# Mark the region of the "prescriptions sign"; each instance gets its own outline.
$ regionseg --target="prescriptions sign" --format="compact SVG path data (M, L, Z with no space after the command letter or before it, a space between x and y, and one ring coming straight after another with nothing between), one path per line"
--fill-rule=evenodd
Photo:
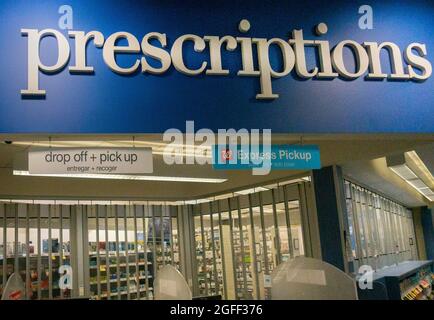
M247 5L242 1L158 1L70 0L66 9L57 1L42 1L7 0L0 3L0 36L2 40L0 100L0 133L73 133L114 134L161 133L170 128L184 129L186 121L194 121L197 127L216 131L221 128L271 129L275 133L352 133L433 132L434 98L432 67L434 63L434 2L426 0L376 1L357 2L342 0L277 1L250 0Z

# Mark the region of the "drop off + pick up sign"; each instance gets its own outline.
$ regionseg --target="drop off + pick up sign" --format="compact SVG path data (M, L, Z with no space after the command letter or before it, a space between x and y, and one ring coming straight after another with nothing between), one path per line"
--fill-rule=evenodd
M28 163L28 169L30 174L125 174L140 174L153 172L152 148L48 148L44 149L38 148L32 148L29 150Z

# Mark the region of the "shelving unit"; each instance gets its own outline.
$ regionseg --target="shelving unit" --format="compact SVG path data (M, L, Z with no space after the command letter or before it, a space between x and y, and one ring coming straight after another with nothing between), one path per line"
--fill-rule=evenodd
M179 241L178 230L176 221L177 219L172 218L172 259L173 259L172 263L179 271L180 269L180 260Z
M253 295L254 288L253 277L253 273L252 258L251 249L249 245L249 234L247 226L242 226L242 244L241 241L241 237L239 229L233 231L233 247L236 266L235 274L236 284L236 294L239 299L246 299L245 292L246 290L248 297ZM246 279L243 278L245 273ZM244 286L247 286L245 291Z
M42 254L39 256L36 254L29 254L29 279L30 299L42 299L48 299L50 296L50 258L48 254ZM58 271L60 265L70 265L70 254L68 253L63 254L63 264L60 263L60 254L56 252L51 254L51 295L53 299L59 298L62 296L66 298L70 297L70 291L66 289L61 291L59 284L60 275ZM18 257L18 264L19 272L25 284L26 282L26 270L27 258L26 254L20 254ZM15 256L8 256L6 259L6 279L14 272L15 262ZM0 279L3 279L3 256L0 256ZM40 276L40 283L38 279L38 261L40 258L40 266L39 270ZM0 296L2 292L0 289Z
M209 227L204 227L203 230L204 241L205 245L203 246L202 241L201 228L196 228L195 234L196 244L196 255L198 270L198 279L199 289L202 295L217 295L222 294L223 282L223 268L221 250L221 240L219 231L217 226L213 230ZM205 267L203 266L205 261Z
M146 260L144 251L135 253L134 243L129 243L129 250L128 255L125 251L119 252L115 250L106 252L105 250L100 252L92 251L89 254L89 283L92 299L99 299L118 298L123 299L146 299L152 298L152 285L154 276L153 259L152 251L148 249ZM100 242L100 248L104 246L106 242ZM90 246L96 248L96 243L91 243ZM115 249L115 244L110 244L110 247ZM120 243L120 247L124 247L124 243Z

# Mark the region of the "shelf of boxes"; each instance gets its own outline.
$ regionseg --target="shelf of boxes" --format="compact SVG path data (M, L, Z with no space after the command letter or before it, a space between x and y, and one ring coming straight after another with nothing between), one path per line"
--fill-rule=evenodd
M147 249L147 261L145 261L145 253L140 251L136 253L134 248L130 243L128 252L122 250L117 253L116 250L104 251L99 251L99 266L97 265L98 261L98 252L92 250L89 254L89 258L90 280L89 284L93 299L105 299L118 296L140 299L145 298L149 298L148 293L152 291L153 277L153 254L151 250ZM109 279L107 282L107 267L109 270ZM121 269L118 279L117 268ZM96 244L92 243L91 246L96 248ZM100 293L98 296L98 286L99 285ZM99 271L99 284L98 281L98 269ZM108 258L109 265L106 264ZM108 285L110 293L108 295ZM126 286L129 285L130 291ZM148 289L145 288L148 284ZM138 259L136 262L136 256Z

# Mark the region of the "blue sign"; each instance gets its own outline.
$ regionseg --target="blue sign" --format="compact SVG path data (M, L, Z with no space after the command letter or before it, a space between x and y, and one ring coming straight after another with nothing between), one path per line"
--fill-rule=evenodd
M262 145L214 145L213 150L213 168L219 170L236 170L258 168L266 168L282 170L302 170L321 169L320 152L318 146L314 145L271 145L268 149Z
M271 1L253 0L248 2L228 0L214 2L186 0L182 1L156 0L143 1L85 0L70 0L65 10L64 1L47 1L6 0L0 2L0 38L2 42L0 65L0 134L26 133L117 134L161 133L170 128L185 130L185 121L193 120L196 128L270 129L275 133L434 133L434 77L430 68L434 62L434 4L432 0L364 1L373 10L360 10L362 3L343 0Z

